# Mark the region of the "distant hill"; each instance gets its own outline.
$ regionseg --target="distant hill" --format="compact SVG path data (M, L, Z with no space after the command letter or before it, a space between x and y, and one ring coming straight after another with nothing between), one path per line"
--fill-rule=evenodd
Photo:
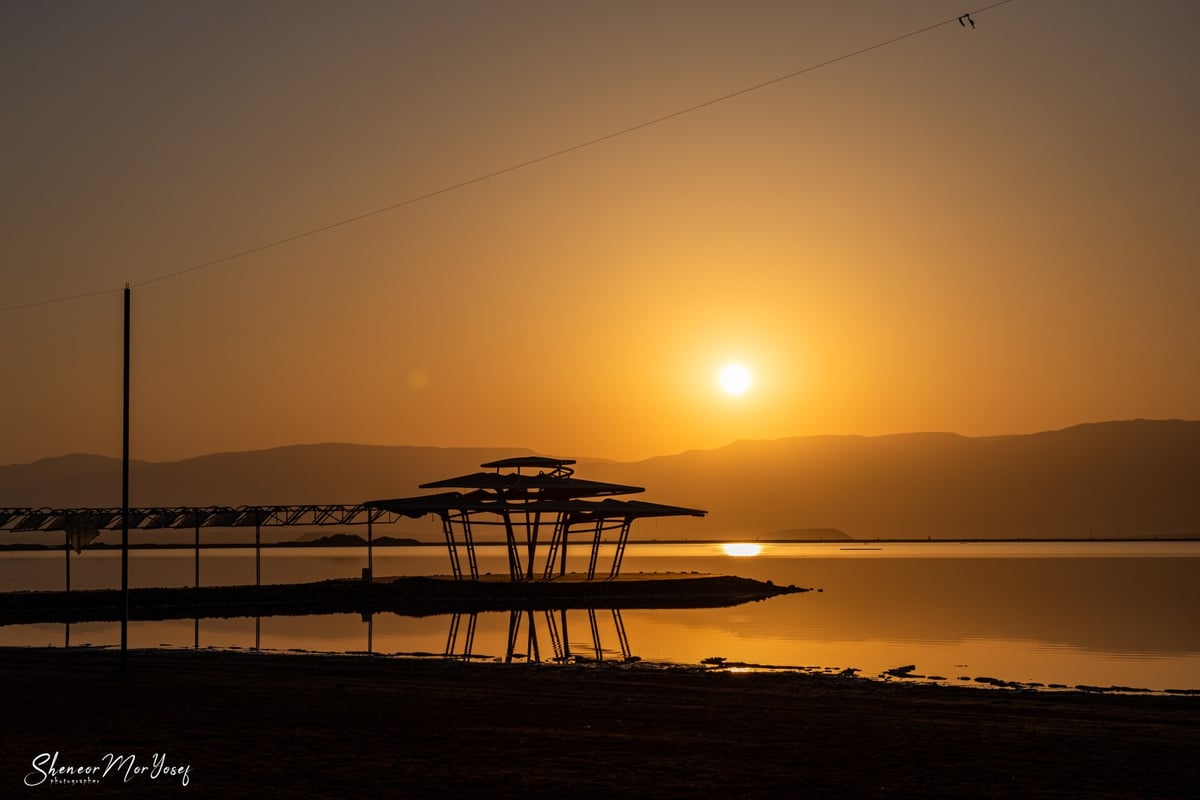
M350 444L312 444L253 451L214 454L173 462L130 462L130 503L135 506L216 505L262 505L308 503L355 503L369 499L417 494L417 484L478 469L480 462L533 453L525 449L457 448L373 446ZM0 506L109 507L121 505L121 468L120 459L78 454L40 460L29 464L0 467Z
M712 451L695 451L623 465L597 465L587 471L590 477L625 481L653 488L654 499L711 509L704 526L731 535L756 535L785 528L832 527L853 537L944 538L1179 536L1200 536L1200 421L1133 421L1081 425L1058 431L1024 435L972 438L940 432L874 437L808 437L740 442ZM688 535L677 521L662 521L658 535Z
M644 520L635 530L641 538L787 538L797 531L823 531L826 537L880 538L1198 536L1200 527L1200 421L1135 421L1090 424L1039 434L974 438L945 433L919 433L878 437L826 436L738 442L718 449L688 452L631 463L590 459L578 466L580 477L646 486L643 499L709 509L708 519ZM212 455L175 462L131 464L131 502L135 505L219 505L359 502L363 500L419 494L419 483L474 471L485 461L532 452L518 449L433 448L321 444ZM86 454L0 467L0 506L116 506L120 497L120 461ZM375 533L429 539L434 527L416 524Z

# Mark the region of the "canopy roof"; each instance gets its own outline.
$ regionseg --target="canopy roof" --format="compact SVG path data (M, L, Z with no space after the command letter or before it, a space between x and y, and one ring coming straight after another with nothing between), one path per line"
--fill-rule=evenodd
M577 463L575 459L562 459L540 456L523 456L502 459L484 463L479 466L486 468L497 468L546 467L554 468Z
M452 512L490 512L501 514L507 511L516 511L525 514L567 514L575 521L604 518L629 518L667 516L705 516L705 510L639 501L626 501L607 498L599 501L578 499L551 499L509 504L503 499L482 490L468 493L450 492L405 498L368 501L364 505L415 519L426 514L438 514Z
M631 486L578 479L565 474L561 475L549 474L523 475L518 473L481 472L422 484L418 487L423 489L446 488L461 488L490 490L514 497L519 497L536 493L544 496L569 497L603 496L638 493L645 491L642 487Z
M645 492L642 487L574 478L569 466L575 460L534 456L526 456L487 462L480 466L496 471L474 473L421 484L421 489L451 489L468 491L451 491L412 497L369 501L364 505L413 518L428 514L491 512L500 515L507 513L534 514L564 514L575 520L620 517L630 519L640 517L681 515L704 516L704 510L639 501L617 501L612 496ZM551 469L533 474L521 474L521 468ZM602 501L584 499L603 497ZM517 472L500 472L514 468Z

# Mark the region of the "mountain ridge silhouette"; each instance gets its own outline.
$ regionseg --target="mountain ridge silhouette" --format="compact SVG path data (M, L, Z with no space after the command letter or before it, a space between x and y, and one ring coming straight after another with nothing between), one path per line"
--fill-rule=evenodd
M710 450L692 450L630 462L583 458L576 466L579 477L647 487L640 499L708 509L708 519L649 519L638 524L638 538L675 539L755 538L790 529L838 529L855 538L1043 538L1179 537L1200 535L1200 420L1138 420L1083 424L1041 433L975 437L935 432L866 436L813 436L738 441ZM345 503L421 494L420 483L478 471L481 462L534 452L523 448L420 447L325 443L211 454L170 462L131 461L131 504L137 506ZM0 507L112 507L120 504L120 460L97 455L73 454L0 467Z

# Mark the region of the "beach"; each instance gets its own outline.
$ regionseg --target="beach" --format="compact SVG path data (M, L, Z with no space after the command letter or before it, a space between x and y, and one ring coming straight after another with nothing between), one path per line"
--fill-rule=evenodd
M5 689L0 785L3 796L135 797L192 796L353 797L544 796L713 797L1189 797L1200 780L1200 697L1018 691L792 673L745 673L635 664L538 666L356 656L169 650L130 651L124 676L114 649L0 649L0 679ZM128 758L95 783L51 784L46 757L83 771L106 764L103 757Z

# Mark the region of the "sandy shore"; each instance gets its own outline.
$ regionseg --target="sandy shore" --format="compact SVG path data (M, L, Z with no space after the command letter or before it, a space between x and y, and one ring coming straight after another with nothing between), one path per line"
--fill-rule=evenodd
M118 674L118 653L107 650L0 649L0 677L5 704L0 741L0 796L83 797L298 797L564 797L1071 797L1104 798L1193 797L1200 780L1200 698L1027 692L874 682L803 674L751 674L633 666L547 667L370 658L190 651L134 651L125 677ZM33 763L40 754L58 752L58 766L104 765L104 754L135 755L138 767L165 752L167 767L187 767L188 787L180 775L134 773L126 783L114 772L96 784L22 786L46 776Z

